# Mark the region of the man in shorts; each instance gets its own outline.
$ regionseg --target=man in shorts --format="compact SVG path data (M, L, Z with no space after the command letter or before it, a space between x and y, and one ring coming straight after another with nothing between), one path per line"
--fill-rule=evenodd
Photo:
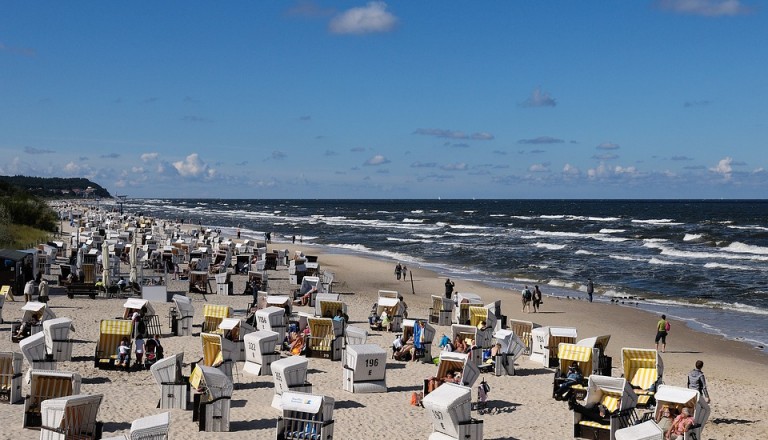
M665 352L666 346L666 337L668 333L669 328L669 324L666 319L666 315L662 314L660 319L657 323L657 333L655 339L656 346L657 352L659 349L659 345L661 342L661 352Z

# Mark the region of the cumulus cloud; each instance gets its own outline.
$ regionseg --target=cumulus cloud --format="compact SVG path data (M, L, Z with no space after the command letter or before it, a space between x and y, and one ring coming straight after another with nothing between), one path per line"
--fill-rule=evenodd
M555 99L551 97L549 93L542 91L540 87L536 87L532 92L531 96L522 103L520 105L524 107L554 107L558 104Z
M730 157L726 157L721 159L716 166L709 168L709 171L718 174L722 176L724 180L730 180L732 176L733 171L732 167L733 163L733 159Z
M519 144L530 144L534 145L549 144L555 144L564 143L564 140L548 136L540 136L540 137L529 139L521 139L516 142Z
M604 142L602 143L597 145L596 148L602 150L615 150L620 148L620 145L616 143L610 142Z
M55 153L55 151L46 149L40 149L33 147L28 146L23 149L26 154L35 155L48 154Z
M386 164L391 162L387 158L382 155L375 155L363 163L363 165L368 166L376 166Z
M155 160L159 157L159 153L155 152L151 152L153 153L143 153L140 157L141 160L146 163L147 162Z
M414 131L413 134L432 136L440 138L453 139L460 139L464 140L468 139L473 140L492 140L495 138L492 134L485 132L477 132L470 135L460 131L444 129L426 128L419 128Z
M528 171L534 173L548 172L550 171L549 167L550 163L536 163L538 164L533 164L529 166Z
M132 173L141 174L145 172L145 169L142 167L138 166L134 166L130 168Z
M752 12L752 9L742 4L741 0L658 0L658 6L662 9L681 14L705 16L709 17L730 16L744 15Z
M182 161L173 162L172 166L174 167L180 176L185 177L193 178L197 177L210 178L215 175L215 171L200 159L198 153L193 153L189 155Z
M343 12L332 19L329 24L329 28L332 33L341 34L363 34L388 32L394 29L397 23L397 17L387 11L387 3L379 1L373 1L362 7L352 8Z
M562 170L562 174L567 177L575 177L580 175L580 170L576 167L568 163L566 163L563 168Z
M447 164L440 167L442 170L451 171L462 171L467 169L468 167L466 163L455 163L453 164Z

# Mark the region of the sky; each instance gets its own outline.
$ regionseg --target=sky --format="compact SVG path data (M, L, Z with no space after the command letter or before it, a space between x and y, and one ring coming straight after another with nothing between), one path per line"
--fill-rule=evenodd
M765 198L768 193L768 111L768 24L764 3L756 0L498 1L463 2L423 1L252 1L206 2L186 1L0 1L0 175L89 178L114 194L135 198L392 198L559 198Z

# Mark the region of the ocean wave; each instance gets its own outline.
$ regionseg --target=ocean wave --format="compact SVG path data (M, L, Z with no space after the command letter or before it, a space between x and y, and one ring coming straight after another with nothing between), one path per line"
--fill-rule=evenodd
M732 229L751 230L764 231L768 231L768 227L756 226L741 226L729 225L728 228Z
M392 241L408 243L432 243L435 242L431 240L419 239L404 238L394 237L386 237L387 242L388 241Z
M507 217L507 215L505 214L490 214L489 217Z
M401 221L404 223L422 223L427 219L417 219L405 218Z
M454 229L471 229L469 230L476 229L490 229L492 228L488 226L470 225L465 225L462 224L458 225L448 225L449 228Z
M599 233L603 234L622 233L626 232L626 230L624 229L614 229L604 228L599 230Z
M534 234L552 237L577 238L584 238L591 239L608 242L622 242L628 240L627 238L609 236L604 234L586 233L572 232L556 231L552 231L534 230Z
M413 214L421 214L425 212L422 210L411 210L410 212Z
M420 259L416 259L409 255L385 250L376 251L361 244L329 244L330 247L366 254L381 258L383 257L389 259L400 261L405 261L409 262L420 263Z
M768 255L759 255L742 253L714 252L684 251L672 248L659 243L644 243L644 247L654 248L658 249L662 255L680 258L722 260L740 260L763 261L768 261Z
M692 301L687 301L683 299L673 299L647 298L646 301L653 304L679 306L706 309L716 309L736 311L746 313L757 315L768 315L768 309L757 307L736 302L734 303L728 303L716 300L706 301L697 300L696 302Z
M596 255L594 252L586 250L580 249L575 252L576 255Z
M544 219L561 219L565 218L565 215L542 215L538 217Z
M634 219L630 221L633 223L644 224L663 225L667 225L671 224L678 225L683 223L675 223L673 219L647 219L643 220L639 219Z
M746 266L734 265L719 263L710 262L705 264L704 263L704 267L710 269L717 269L740 270L760 270L762 269L748 267Z
M532 244L532 245L536 247L543 248L551 250L560 250L566 247L566 245L561 245L546 243L537 242Z
M686 233L683 238L683 241L687 241L685 242L692 241L696 241L702 239L703 235L701 234L690 234Z
M647 259L623 255L609 255L609 258L618 260L627 261L634 261L643 262L647 261Z
M746 253L762 255L768 255L768 247L756 246L738 242L734 242L721 249L724 251L735 253Z
M588 219L587 220L593 221L606 222L619 221L622 219L618 217L597 217L591 216L586 218Z
M651 258L648 262L649 264L662 265L682 265L685 263L668 261L660 259L653 257L655 258Z
M413 234L414 237L422 238L426 239L435 238L440 238L444 236L441 234Z
M514 219L527 220L531 220L535 217L530 216L526 216L512 215L513 216L509 216Z

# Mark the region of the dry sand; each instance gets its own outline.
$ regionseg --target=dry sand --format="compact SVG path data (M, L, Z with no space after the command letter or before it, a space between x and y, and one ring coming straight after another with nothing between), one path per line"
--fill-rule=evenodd
M681 322L673 322L664 359L666 384L682 386L696 359L703 359L712 399L712 414L702 436L706 439L745 438L768 438L768 410L764 398L764 383L768 373L768 357L747 345L692 331ZM314 393L332 396L336 401L334 439L369 438L426 439L433 430L424 408L409 406L411 392L421 390L423 379L435 373L435 365L387 361L387 394L353 394L342 390L342 363L309 358L309 377ZM104 437L128 432L132 420L164 411L156 408L160 392L149 371L124 372L96 370L92 363L99 319L122 316L124 299L68 299L61 288L52 287L50 306L58 317L72 317L76 329L72 362L60 363L59 370L78 372L83 378L82 393L104 393L98 420L104 421ZM519 360L516 377L482 375L490 385L489 413L479 416L484 422L485 439L572 439L572 416L565 404L551 399L552 371L523 357ZM479 283L456 280L456 290L480 294L487 302L502 299L502 313L511 318L531 320L542 325L576 326L580 338L606 334L612 335L607 354L613 357L613 376L621 376L621 347L652 348L657 316L628 307L546 297L540 314L521 314L519 292L490 288ZM414 295L410 281L397 281L393 274L394 263L334 253L321 247L275 243L270 248L302 249L309 255L318 255L321 269L336 273L335 291L344 293L343 300L348 304L351 323L367 329L367 316L379 289L399 290L404 296L411 317L428 317L430 294L442 295L444 279L432 272L411 266ZM270 406L273 393L272 378L242 373L242 363L238 363L231 412L231 433L199 433L190 411L171 410L171 438L274 438L278 412ZM155 303L164 328L163 344L167 354L183 352L186 363L203 357L198 336L171 337L166 317L172 303ZM39 438L39 431L21 429L23 405L0 404L0 417L5 425L0 438L14 439ZM208 303L231 305L241 317L252 297L242 295L246 276L233 276L235 296L206 295ZM20 319L22 302L5 302L0 351L19 351L18 346L10 341L10 321ZM294 287L289 285L285 266L270 272L270 292L289 293ZM199 334L204 300L200 294L191 294L196 312L194 335ZM373 331L368 340L389 349L395 334ZM172 281L170 291L186 291L187 281ZM437 327L437 337L450 331L450 327Z

